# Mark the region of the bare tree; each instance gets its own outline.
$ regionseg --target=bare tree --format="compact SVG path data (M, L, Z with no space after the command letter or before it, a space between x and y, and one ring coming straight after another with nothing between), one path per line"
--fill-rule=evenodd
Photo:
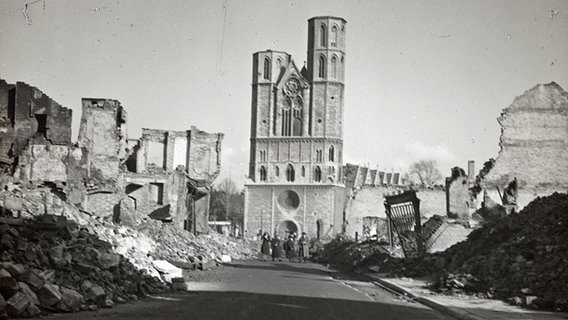
M414 163L409 167L408 174L409 178L413 181L422 186L430 186L434 184L442 178L441 174L437 168L437 162L434 160L421 160Z
M232 205L232 199L236 196L234 195L239 195L239 191L234 181L227 177L222 180L216 185L212 194L212 202L213 206L212 210L216 217L226 219L230 217L230 211L234 209ZM225 210L222 214L221 210Z

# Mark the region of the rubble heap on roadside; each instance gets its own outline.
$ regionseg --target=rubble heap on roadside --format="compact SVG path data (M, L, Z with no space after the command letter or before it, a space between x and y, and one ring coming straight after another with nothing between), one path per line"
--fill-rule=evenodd
M160 291L168 288L167 282L171 282L174 289L184 288L183 273L212 268L219 262L229 262L233 259L241 259L256 256L256 244L214 233L196 236L167 223L149 218L140 219L135 226L121 226L83 211L58 197L51 187L29 187L13 186L0 192L0 199L15 199L22 202L19 219L11 218L17 213L8 211L0 220L0 295L0 319L3 306L7 308L13 316L35 316L41 311L73 311L111 306L115 303L135 299L142 294ZM41 301L46 294L46 301Z
M65 217L57 216L42 216L32 220L21 220L3 217L0 226L0 247L2 252L0 259L0 319L4 309L12 316L36 316L42 312L70 312L82 310L93 310L100 307L112 307L114 304L136 299L142 294L160 292L167 289L167 285L158 279L138 270L124 257L114 252L111 244L98 238L76 224L69 223Z
M498 298L508 300L513 303L545 309L568 311L568 194L556 193L550 196L536 199L518 213L513 213L501 219L494 221L471 233L467 241L457 244L442 254L441 261L450 274L443 275L435 285L437 289L444 291L467 286L469 291L485 292ZM469 281L459 281L456 277L469 278Z
M318 261L329 264L344 271L363 271L370 270L395 276L418 277L430 277L435 280L432 288L448 294L459 293L475 294L507 300L512 303L542 309L568 311L568 194L555 194L550 196L535 199L520 212L511 214L503 218L491 220L471 233L466 241L457 244L443 252L426 255L422 258L410 259L393 258L387 250L388 247L375 242L356 243L339 238L329 243L320 254Z

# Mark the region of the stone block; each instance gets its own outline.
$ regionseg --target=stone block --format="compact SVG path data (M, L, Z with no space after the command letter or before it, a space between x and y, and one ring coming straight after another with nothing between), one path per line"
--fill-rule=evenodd
M58 309L69 312L75 312L80 310L85 301L84 297L78 292L74 290L61 287L60 290L62 296L61 300L57 306Z
M26 294L32 303L37 305L40 303L36 294L27 284L23 282L19 282L20 291Z
M0 293L0 319L7 319L7 303L3 296Z
M41 314L41 310L39 308L36 304L30 303L30 304L26 310L27 315L31 317L35 317Z
M13 316L18 316L22 314L28 307L31 303L30 299L27 296L27 295L21 292L17 292L17 293L13 295L7 300L8 312Z
M98 302L99 301L104 301L106 294L105 290L102 287L95 285L88 289L87 293L87 297L86 297L88 301Z
M26 270L24 266L21 264L17 264L9 262L4 262L0 264L1 267L10 273L12 277L17 278L18 278L23 274L24 274Z
M9 277L11 277L11 274L7 271L4 269L0 268L0 278Z
M3 277L5 278L0 278L0 294L5 297L9 298L19 291L19 288L18 283L16 279L11 277Z
M100 258L103 268L106 269L115 268L119 266L120 262L120 255L113 253L103 253Z
M33 270L28 270L28 271L24 273L21 277L21 281L25 283L35 292L39 291L44 285L46 281L43 277Z
M61 299L62 298L61 293L56 285L49 283L45 283L45 284L37 293L38 298L40 302L40 305L51 307L57 304Z

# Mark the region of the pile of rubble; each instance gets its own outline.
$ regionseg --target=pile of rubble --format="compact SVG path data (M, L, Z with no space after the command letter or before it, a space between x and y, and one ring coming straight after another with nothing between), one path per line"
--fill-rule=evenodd
M0 216L0 295L0 315L3 307L15 316L35 316L41 311L73 311L103 307L134 299L143 294L162 291L168 288L182 289L186 287L183 278L192 270L203 270L215 267L218 263L257 256L257 244L238 239L230 238L214 233L195 236L170 224L148 218L139 218L133 226L118 225L84 211L62 199L52 187L23 188L13 186L0 192L4 214ZM9 210L10 203L17 203L18 210Z
M502 299L506 299L512 303L545 309L568 311L568 194L554 194L550 196L536 199L518 213L514 213L489 223L471 233L467 241L457 244L442 254L439 260L451 274L444 274L435 284L434 288L443 291L454 290L466 285L458 277L469 279L467 283L467 290L479 292Z
M168 287L158 279L138 270L122 256L114 252L110 243L101 240L75 224L69 223L65 217L44 215L34 220L13 219L9 217L0 217L0 248L2 253L0 259L0 319L7 312L12 316L36 316L43 311L50 312L57 311L70 312L82 310L92 310L102 307L112 307L114 304L136 299L142 294L160 292Z
M364 242L359 244L339 238L328 244L319 256L318 261L329 264L344 271L370 270L395 276L418 277L431 277L434 281L432 289L449 294L464 293L507 300L512 303L534 308L553 310L568 311L568 239L568 194L555 194L550 196L536 199L518 213L513 213L507 216L486 221L485 225L473 231L466 241L456 244L444 252L428 254L421 258L409 259L394 258L388 251L388 247L376 242Z

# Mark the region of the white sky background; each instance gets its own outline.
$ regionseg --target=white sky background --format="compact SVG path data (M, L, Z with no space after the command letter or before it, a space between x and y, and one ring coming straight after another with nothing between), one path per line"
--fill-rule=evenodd
M496 118L516 97L537 84L554 81L568 91L568 1L493 1L305 1L247 0L191 1L187 0L155 1L0 0L0 77L11 83L22 81L35 86L64 106L73 109L74 140L78 132L82 97L118 99L128 112L129 138L139 138L142 127L159 129L188 130L192 124L205 131L226 133L222 148L222 174L242 184L248 171L250 128L252 53L267 49L287 51L300 67L306 59L308 18L332 14L347 19L344 162L369 164L371 168L403 170L414 161L426 158L438 160L443 175L449 175L452 166L467 167L467 159L475 160L477 171L488 158L497 156L500 131ZM29 3L27 12L32 24L27 24L23 13L24 3Z

